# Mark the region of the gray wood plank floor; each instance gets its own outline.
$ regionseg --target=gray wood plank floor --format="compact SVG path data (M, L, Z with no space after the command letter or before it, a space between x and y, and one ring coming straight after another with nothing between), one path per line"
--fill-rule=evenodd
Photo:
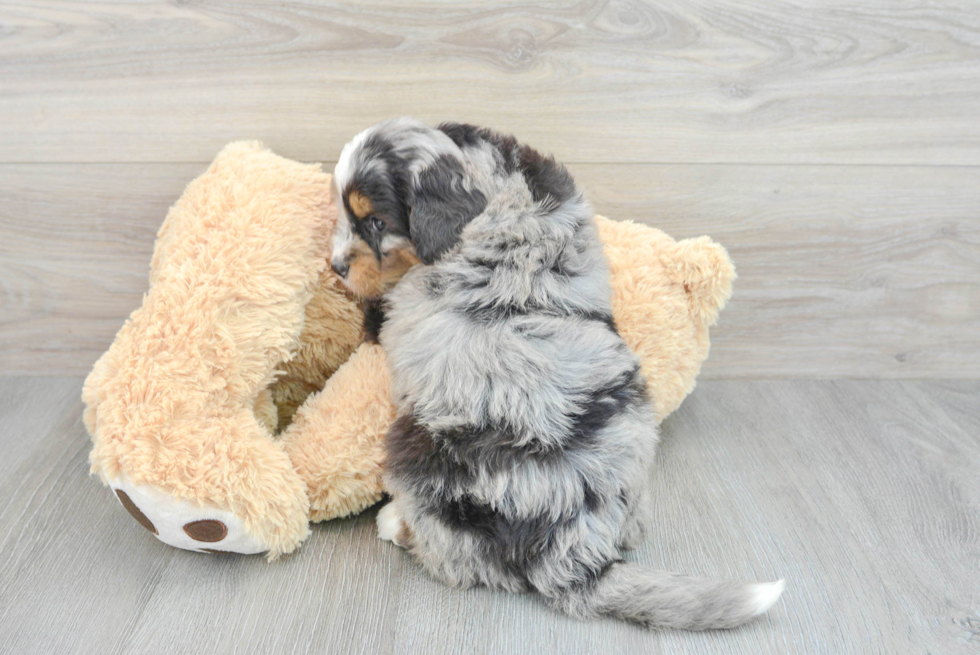
M319 525L299 553L272 565L259 558L195 555L163 546L142 530L87 471L88 440L80 421L79 378L0 378L0 653L40 653L531 653L977 653L980 647L980 381L705 381L665 424L657 478L657 526L651 539L629 557L650 566L714 576L789 581L784 598L765 619L735 631L709 633L649 632L610 620L582 624L552 613L532 597L447 589L425 576L402 552L375 539L372 510L356 518Z

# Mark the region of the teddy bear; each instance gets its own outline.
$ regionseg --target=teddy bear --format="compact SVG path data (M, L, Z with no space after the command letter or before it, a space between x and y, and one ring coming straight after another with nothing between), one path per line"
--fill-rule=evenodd
M310 533L310 523L351 515L372 506L382 498L383 439L394 415L384 349L362 340L363 311L329 267L329 237L337 216L330 176L319 166L283 159L255 141L229 143L171 208L156 237L147 293L94 366L83 387L84 422L92 438L91 467L135 519L165 544L196 552L266 553L270 561L295 550ZM612 278L614 320L620 333L640 359L651 402L661 420L675 410L690 391L709 349L709 329L730 296L735 270L724 248L705 237L677 241L649 226L596 217Z

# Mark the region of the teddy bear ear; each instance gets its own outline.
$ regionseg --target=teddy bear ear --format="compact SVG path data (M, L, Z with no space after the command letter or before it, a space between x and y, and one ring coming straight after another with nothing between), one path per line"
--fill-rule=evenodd
M678 241L675 256L667 267L669 275L678 283L683 285L688 295L692 314L696 320L702 321L709 326L714 325L720 311L732 295L732 283L736 277L735 269L725 248L704 235L702 237Z

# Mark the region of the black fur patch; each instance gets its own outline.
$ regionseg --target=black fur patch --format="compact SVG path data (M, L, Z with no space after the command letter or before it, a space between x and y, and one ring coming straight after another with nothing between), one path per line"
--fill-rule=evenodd
M488 504L481 503L469 496L465 495L450 500L440 507L440 518L453 528L474 532L495 544L498 556L516 563L523 558L532 559L540 556L549 549L553 542L556 533L569 519L556 521L547 515L525 518L508 518Z
M434 433L424 426L411 414L398 417L386 434L387 468L390 473L414 486L421 496L431 496L445 501L454 497L474 482L481 471L509 470L527 461L535 461L542 465L557 465L573 449L593 446L594 440L582 432L590 428L601 429L611 417L608 406L598 406L603 402L600 398L617 397L622 393L614 389L597 390L573 421L573 428L563 441L556 445L536 440L521 444L512 430L501 427L495 428L470 426ZM584 413L597 410L602 415L591 418L591 422L584 418ZM589 503L589 494L594 490L583 488L583 498Z
M551 156L547 156L528 146L518 142L515 137L497 132L488 128L482 128L467 124L451 123L443 123L437 128L446 134L461 148L477 146L481 141L491 144L500 154L503 172L510 174L516 170L520 171L535 201L540 202L548 198L560 203L575 197L578 193L574 180L567 170Z
M386 435L387 467L391 473L421 488L433 483L438 485L442 491L451 494L472 484L480 470L501 470L531 459L545 461L558 454L558 450L545 448L539 441L516 447L517 439L511 431L501 428L463 427L435 434L419 423L412 414L397 417Z
M455 530L468 532L480 537L483 556L487 563L523 582L526 589L530 588L528 572L537 565L537 560L548 555L553 548L560 533L574 517L563 518L556 522L552 517L546 514L527 518L508 518L487 504L482 504L468 496L461 496L435 508L440 519Z
M417 254L423 263L432 264L457 243L464 227L486 208L486 198L482 192L476 189L466 189L464 184L465 174L461 162L453 156L443 155L420 173L417 185L412 191L410 223L410 234Z
M520 146L520 169L535 200L539 202L549 197L560 204L574 197L578 193L573 179L566 169L555 161L554 157L541 155L538 151L526 146Z
M406 481L416 487L425 495L432 495L434 485L441 490L458 490L473 482L475 477L469 466L457 460L435 439L433 434L424 426L420 424L412 414L406 414L398 417L388 430L385 440L387 457L386 468L390 474Z
M490 564L522 581L526 588L530 588L529 573L538 563L539 559L553 557L560 534L574 523L585 508L571 515L560 517L557 521L548 514L518 518L507 517L489 505L478 501L470 496L463 495L435 508L437 517L455 530L468 532L481 538L483 557ZM578 571L572 586L577 588L593 586L613 564L623 560L616 560L600 566L590 566L580 562L569 562L577 565Z
M446 122L439 125L437 129L448 135L458 147L473 146L478 144L482 138L481 133L485 129L469 124L465 124L450 122Z
M374 344L378 343L380 331L385 320L385 307L382 299L365 301L362 306L364 317L363 327L364 341Z
M569 437L571 443L586 445L594 442L596 433L604 428L616 417L629 407L638 405L646 402L646 384L637 366L606 386L590 391L588 398L580 407L579 412L572 416L572 427Z
M520 306L515 304L503 303L474 305L459 309L459 313L476 322L483 323L507 322L515 318L529 316L541 316L559 318L577 318L588 321L602 322L610 331L618 334L614 319L611 314L599 311L588 311L565 313L560 311L556 308L547 309L530 304Z
M589 312L583 312L576 315L578 315L589 320L601 322L605 324L609 330L617 334L618 334L618 329L612 315L608 313L597 311L593 311Z
M447 501L438 508L439 517L448 525L458 530L467 530L474 531L488 538L492 538L497 530L497 525L504 520L490 505L478 503L467 494Z
M475 470L507 470L527 461L535 461L544 464L557 459L560 455L560 449L536 440L521 444L511 428L484 428L469 426L440 433L439 437L446 455L454 461L461 462Z
M602 504L601 496L597 494L590 484L586 480L583 484L583 499L585 507L590 511L595 511L599 509Z

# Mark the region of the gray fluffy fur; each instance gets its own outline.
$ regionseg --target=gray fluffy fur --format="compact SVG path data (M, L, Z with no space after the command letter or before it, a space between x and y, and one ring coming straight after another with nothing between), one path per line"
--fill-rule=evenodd
M563 167L509 137L470 126L450 124L434 129L404 118L372 129L404 145L405 164L415 180L436 152L465 173L452 186L465 195L477 191L487 200L482 212L449 237L453 244L434 262L414 267L386 297L386 320L379 336L388 356L398 417L387 438L386 485L394 500L383 511L378 523L396 521L397 528L382 527L434 576L453 586L483 585L513 591L537 591L553 607L579 618L608 614L649 626L701 629L733 627L768 609L782 587L712 582L670 573L652 571L621 561L620 553L639 544L651 519L650 477L659 431L635 357L618 334L612 319L609 275L590 207ZM431 235L431 223L423 233L412 224L413 239ZM420 164L411 160L413 148L426 155ZM414 202L425 205L416 188ZM432 220L413 214L411 221Z

